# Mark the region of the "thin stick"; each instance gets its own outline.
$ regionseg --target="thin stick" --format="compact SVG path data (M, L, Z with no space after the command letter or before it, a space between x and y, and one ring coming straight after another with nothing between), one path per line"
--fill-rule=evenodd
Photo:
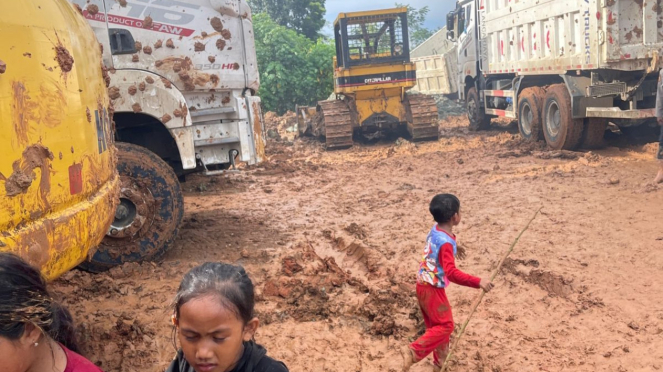
M462 326L457 337L456 337L452 346L444 362L441 372L445 372L452 355L465 331L473 315L481 302L486 292L482 290L481 293L474 303L471 311L468 317ZM544 207L540 207L536 212L516 238L508 250L499 262L496 269L491 275L490 280L493 281L498 274L504 262L511 253L521 237L528 229L530 225L535 219L542 209Z

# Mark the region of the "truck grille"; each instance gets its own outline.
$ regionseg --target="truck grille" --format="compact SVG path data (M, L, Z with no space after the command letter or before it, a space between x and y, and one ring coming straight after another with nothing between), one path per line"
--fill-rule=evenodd
M616 83L610 83L598 85L592 85L587 88L588 92L587 92L589 97L601 97L614 95L618 95L622 93L626 92L627 87L625 82L618 82Z

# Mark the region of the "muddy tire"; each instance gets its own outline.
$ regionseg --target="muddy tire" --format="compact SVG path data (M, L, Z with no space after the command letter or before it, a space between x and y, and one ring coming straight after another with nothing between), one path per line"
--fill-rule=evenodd
M581 143L581 147L587 149L596 149L601 148L605 146L604 136L608 125L608 120L600 118L588 118L585 123L585 127L583 133Z
M531 88L526 88L520 93L518 103L518 127L521 135L527 142L536 142L545 138L544 137L542 127L543 99L544 101L545 92L542 88L536 87L529 87Z
M477 90L473 87L468 91L466 99L466 107L468 115L469 123L469 129L472 131L486 130L490 128L490 117L486 116L484 109L482 108Z
M94 272L101 272L127 262L158 261L163 256L172 244L177 234L180 223L183 217L183 197L178 179L172 168L155 154L143 147L126 143L117 143L118 157L117 166L121 181L120 203L117 208L115 218L106 236L91 259L81 264L82 269Z
M571 99L565 84L557 84L548 88L546 95L543 114L543 131L547 144L553 149L558 150L562 149L567 150L575 150L580 144L583 132L584 124L584 119L573 119L571 107Z

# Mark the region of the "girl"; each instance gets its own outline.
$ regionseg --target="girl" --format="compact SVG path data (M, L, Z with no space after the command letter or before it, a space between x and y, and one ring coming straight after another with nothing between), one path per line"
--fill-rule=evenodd
M288 372L285 365L267 356L264 348L252 341L260 321L254 316L254 287L243 267L220 263L205 263L189 271L183 278L174 302L173 323L181 348L166 372Z
M54 300L47 291L45 281L39 272L17 256L7 253L0 253L0 360L2 364L0 368L3 372L102 372L99 368L78 354L72 319L68 311Z

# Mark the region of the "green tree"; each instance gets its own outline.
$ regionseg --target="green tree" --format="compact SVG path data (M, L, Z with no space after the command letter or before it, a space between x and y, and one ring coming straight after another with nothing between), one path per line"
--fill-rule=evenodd
M253 17L255 40L261 83L259 94L266 110L282 114L289 110L294 110L295 105L313 105L319 100L326 99L331 93L333 89L333 68L332 59L335 54L335 49L332 43L322 40L314 42L302 35L275 22L264 12Z
M325 0L249 0L249 3L254 13L266 13L278 24L294 30L312 40L317 40L320 36L320 30L324 27L325 23L324 17L326 12L325 5Z
M432 36L440 28L433 30L429 29L424 26L429 11L429 7L427 6L417 9L409 5L405 5L400 3L396 3L396 7L407 7L408 11L408 25L410 40L410 48L413 49Z

